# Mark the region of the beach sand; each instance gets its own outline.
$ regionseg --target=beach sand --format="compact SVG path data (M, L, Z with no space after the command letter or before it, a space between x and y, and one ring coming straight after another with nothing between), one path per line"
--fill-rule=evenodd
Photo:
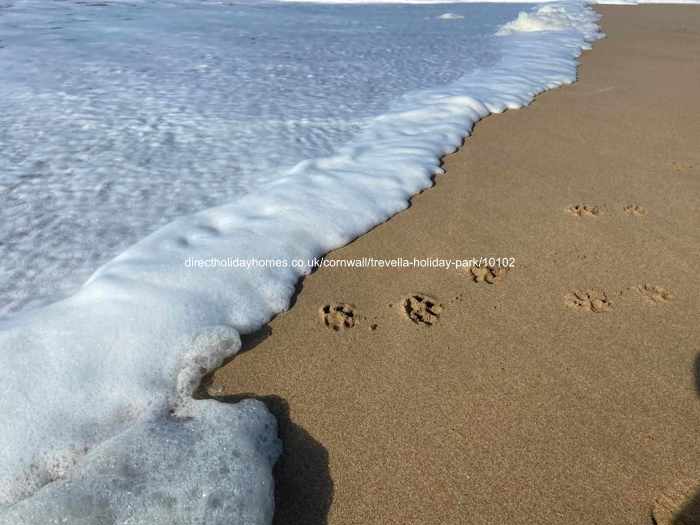
M599 7L607 37L582 56L578 83L540 95L530 107L483 120L459 152L444 159L447 174L437 177L435 187L415 197L410 208L327 258L335 260L363 257L468 259L486 256L514 258L515 266L507 272L475 276L465 269L321 269L302 281L292 309L245 339L245 350L209 379L208 394L229 401L252 396L264 399L279 418L286 451L277 468L277 524L483 524L530 523L649 524L654 506L659 523L694 523L672 516L679 508L689 515L700 511L700 332L700 6ZM351 304L353 326L335 331L323 324L321 307ZM402 309L408 295L433 297L435 306L413 299L416 324Z

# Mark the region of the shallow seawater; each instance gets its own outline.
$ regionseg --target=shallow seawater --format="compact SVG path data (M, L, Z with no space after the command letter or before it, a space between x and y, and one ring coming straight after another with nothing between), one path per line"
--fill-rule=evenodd
M493 64L500 57L495 30L529 6L496 4L448 5L340 5L264 4L185 1L108 2L16 0L0 2L0 316L60 299L76 290L96 269L137 241L179 216L242 198L302 160L327 155L356 135L369 119L386 111L391 102L407 92L447 84L466 72ZM448 12L458 16L438 18Z

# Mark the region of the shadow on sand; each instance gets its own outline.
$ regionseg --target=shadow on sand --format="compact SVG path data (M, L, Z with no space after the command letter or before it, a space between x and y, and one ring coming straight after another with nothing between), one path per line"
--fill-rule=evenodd
M700 525L700 491L699 491L685 503L679 512L674 517L671 525Z
M235 403L245 399L257 399L263 402L278 421L278 433L283 445L283 452L274 469L275 483L275 504L274 525L326 525L328 515L333 498L334 487L329 470L329 455L324 446L316 440L300 426L291 421L289 414L289 406L286 400L274 395L266 396L245 393L237 395L219 397L215 398L221 402Z
M273 525L326 525L334 491L334 485L330 475L328 452L325 447L301 427L290 419L289 406L286 400L278 396L272 395L262 396L251 393L247 393L225 396L211 396L207 390L213 379L214 371L203 378L200 386L195 393L195 399L213 399L227 403L236 403L246 399L256 399L264 403L277 420L279 437L283 445L283 451L274 468L275 486L275 509ZM231 362L235 357L253 349L272 334L271 327L267 324L254 332L241 336L241 348L237 354L225 360L222 367ZM298 281L289 308L293 306L303 287L303 278Z
M698 487L694 495L688 498L682 506L676 513L671 521L670 525L700 525L700 487ZM695 359L693 368L694 372L694 381L697 395L700 396L700 352Z
M700 486L694 496L687 501L673 521L673 525L700 525ZM695 359L694 366L694 376L696 392L699 397L700 395L700 353L698 353Z

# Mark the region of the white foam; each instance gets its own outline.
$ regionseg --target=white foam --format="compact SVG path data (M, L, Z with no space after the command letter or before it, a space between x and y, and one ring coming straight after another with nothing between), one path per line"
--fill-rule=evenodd
M464 19L464 16L459 14L451 13L447 12L449 13L444 13L438 16L437 18L443 20L455 20Z
M568 9L564 6L556 4L555 5L549 4L543 6L532 12L521 12L516 19L504 25L496 34L503 36L516 33L538 32L547 31L561 31L573 26L579 27L586 32L596 31L597 25L594 20L585 21L581 20L578 13L570 13Z
M274 504L274 482L270 471L280 449L276 442L274 418L263 408L260 402L247 400L231 408L212 401L200 402L197 408L197 417L181 420L172 417L139 422L121 434L85 452L76 453L74 468L63 468L61 472L55 472L57 479L30 498L22 500L0 516L0 523L11 525L48 525L52 524L91 525L131 524L136 525L221 525L233 523L271 524Z
M0 411L5 419L0 434L0 520L1 524L72 522L77 504L92 509L95 523L197 523L222 508L219 522L269 523L272 510L270 469L279 451L271 418L259 403L232 406L192 400L191 393L203 374L240 349L239 334L253 331L288 306L298 280L309 268L292 266L291 260L308 260L341 246L407 207L410 196L430 186L434 175L441 173L440 156L455 150L481 117L528 104L538 92L575 81L577 56L598 37L597 15L584 3L570 2L538 8L525 18L546 30L532 31L530 23L508 25L500 32L504 53L495 66L473 71L447 86L407 94L395 102L387 113L372 119L352 141L328 157L301 162L282 176L230 204L180 218L147 237L99 269L77 293L48 307L20 314L0 323ZM191 258L285 259L287 266L243 269L197 269L185 263ZM216 472L220 465L229 465L229 472Z

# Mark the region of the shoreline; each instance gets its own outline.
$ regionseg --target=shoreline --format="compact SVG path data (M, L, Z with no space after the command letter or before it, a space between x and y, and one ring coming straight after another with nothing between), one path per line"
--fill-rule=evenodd
M577 83L540 94L529 107L481 121L460 151L443 159L447 174L438 176L434 187L413 197L409 208L327 257L333 259L359 257L515 257L513 270L491 275L442 270L322 269L303 279L293 307L244 340L243 352L211 376L209 395L230 401L253 396L263 399L278 417L287 452L278 466L278 523L431 523L440 514L442 523L524 521L552 522L592 520L605 523L648 523L653 501L671 486L700 472L696 451L700 424L698 360L700 281L692 265L698 258L700 154L693 145L700 133L693 87L699 85L700 6L596 6L606 37L582 56ZM416 325L402 310L404 299L419 293L435 303L435 308L409 304L433 325ZM331 324L351 325L336 332L323 325L324 314Z
M232 418L249 432L230 436L232 448L215 444L224 436L202 431L200 443L173 440L206 454L224 453L221 461L237 466L208 473L187 462L163 465L158 477L168 480L172 491L184 491L187 485L206 496L214 485L231 494L219 494L243 516L266 523L273 510L271 471L280 450L272 416L259 401L231 405L196 400L196 391L204 375L240 351L240 335L254 331L289 306L305 266L243 267L234 272L210 271L209 261L245 258L264 261L276 257L292 261L307 260L343 245L409 206L411 196L433 185L443 155L458 148L476 121L491 113L528 104L536 93L576 80L576 60L599 36L596 13L584 3L566 3L537 7L498 28L503 51L493 67L460 73L458 81L421 91L410 91L332 156L301 162L262 190L246 195L245 199L183 217L160 228L100 267L76 293L65 299L0 322L0 346L22 359L1 374L6 393L0 403L12 417L2 434L0 496L1 516L17 521L19 515L61 515L72 512L70 492L76 485L46 482L69 475L85 484L84 492L123 519L149 520L134 514L140 505L153 503L156 515L162 511L148 489L134 494L115 478L106 485L92 484L95 466L108 447L116 470L133 456L156 457L174 441L164 437L174 432L183 436L198 428L217 428ZM327 305L328 326L338 322L351 327L352 307ZM258 496L245 492L253 515L238 504L239 483L249 483ZM285 402L277 397L273 407L285 433L295 426L285 420ZM216 497L204 504L212 516L229 515ZM56 472L55 464L76 464L75 470ZM186 521L195 508L183 508L178 517ZM239 449L255 443L255 454L242 454ZM239 475L247 468L260 469L258 476ZM138 478L141 474L125 467L124 476ZM306 498L317 503L321 488ZM297 439L309 443L300 426ZM532 33L532 28L559 30ZM151 439L143 437L153 430L158 435ZM55 510L44 511L48 500Z

